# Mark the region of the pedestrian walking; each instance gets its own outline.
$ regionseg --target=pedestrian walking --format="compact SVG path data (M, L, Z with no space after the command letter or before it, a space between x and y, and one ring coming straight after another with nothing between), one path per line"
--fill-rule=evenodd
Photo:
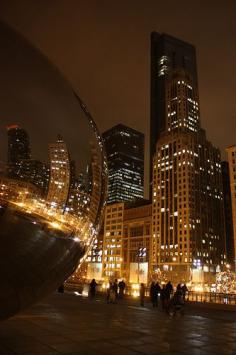
M112 286L115 296L115 300L117 300L118 296L118 282L116 278L113 284L113 288Z
M155 283L156 282L152 282L150 288L150 299L152 303L153 307L157 307L158 303L158 294L157 287Z
M182 289L183 299L184 303L185 301L186 293L188 292L188 288L187 288L186 284L184 284L181 289Z
M170 281L166 284L166 287L167 295L169 295L169 299L172 292L173 294L173 287Z
M173 292L173 287L170 281L166 284L165 291L165 309L167 313L168 311L168 309L170 301L170 296Z
M175 292L173 296L169 302L168 309L168 313L173 316L174 316L178 313L179 314L183 314L184 305L182 288L180 284L178 284Z
M161 288L158 282L156 283L157 297L157 307L158 305L158 296L161 295Z
M160 295L162 305L162 309L165 310L167 309L168 298L167 295L166 286L164 283L161 290L161 297Z
M144 304L145 292L145 288L144 283L141 283L140 288L140 304L143 308Z
M96 292L96 288L97 284L95 280L96 279L93 279L90 284L89 290L89 294L92 300L95 296Z
M112 283L110 282L107 288L106 299L108 304L109 303L111 302L110 295L111 295Z
M112 283L110 289L110 303L114 303L112 304L116 303L117 295L117 288L115 284L116 283Z
M123 299L124 293L124 292L126 285L124 281L122 280L118 283L119 293L119 298L122 299Z

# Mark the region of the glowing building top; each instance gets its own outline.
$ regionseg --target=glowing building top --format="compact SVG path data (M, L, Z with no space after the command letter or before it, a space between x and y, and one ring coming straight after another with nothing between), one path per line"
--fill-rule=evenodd
M179 71L174 71L173 73L167 81L166 88L166 110L167 114L166 129L170 131L177 129L177 128L182 131L189 131L196 132L200 129L199 111L199 107L197 89L194 85L192 79L188 73L182 69L177 70Z

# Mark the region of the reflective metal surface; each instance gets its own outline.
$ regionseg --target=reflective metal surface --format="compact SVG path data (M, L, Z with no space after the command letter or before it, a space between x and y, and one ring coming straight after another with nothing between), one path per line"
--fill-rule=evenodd
M0 318L5 318L14 314L56 289L76 268L83 261L99 230L105 201L107 170L102 140L95 124L86 107L67 82L42 54L35 49L23 38L3 24L0 24L0 47L1 51L0 62L0 219L0 268L1 284L0 301L1 307Z

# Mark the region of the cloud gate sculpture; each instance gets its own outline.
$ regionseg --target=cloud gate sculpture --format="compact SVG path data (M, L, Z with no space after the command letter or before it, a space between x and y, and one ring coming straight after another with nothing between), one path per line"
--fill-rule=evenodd
M99 230L106 192L106 164L102 140L94 122L86 107L53 65L37 50L30 45L26 40L4 24L0 24L0 44L1 48L0 65L0 231L0 273L1 277L0 296L0 320L11 316L53 291L66 280L83 261Z

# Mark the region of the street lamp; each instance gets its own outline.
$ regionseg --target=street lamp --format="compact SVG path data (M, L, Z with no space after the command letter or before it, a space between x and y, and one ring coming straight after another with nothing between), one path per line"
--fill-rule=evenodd
M140 263L140 259L146 257L147 253L147 251L146 247L140 247L137 252L138 266L138 285L139 283L139 279L140 269L139 265Z

